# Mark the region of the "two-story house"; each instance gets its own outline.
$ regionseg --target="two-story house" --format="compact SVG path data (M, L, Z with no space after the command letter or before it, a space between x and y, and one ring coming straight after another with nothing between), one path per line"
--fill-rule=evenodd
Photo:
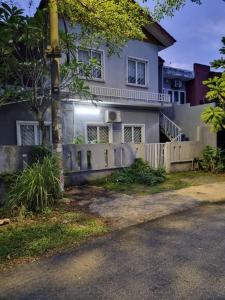
M161 91L162 73L162 69L159 65L158 60L158 55L160 51L174 44L175 40L169 33L158 24L154 23L146 26L144 30L146 37L143 41L134 40L130 40L120 53L120 56L116 55L108 56L106 46L102 46L97 49L80 49L78 52L78 59L83 62L87 62L92 58L97 59L101 67L92 71L92 77L87 83L90 88L91 93L95 95L95 104L89 99L81 100L75 96L69 99L63 99L63 144L80 143L152 143L160 141L160 128L159 124L160 116L160 110L164 107L170 106L170 98L168 94L158 93ZM32 114L26 108L23 103L15 103L2 106L0 109L0 145L35 145L39 144L41 140L37 122L33 118ZM46 125L49 129L49 142L51 142L51 114L50 107L46 117Z

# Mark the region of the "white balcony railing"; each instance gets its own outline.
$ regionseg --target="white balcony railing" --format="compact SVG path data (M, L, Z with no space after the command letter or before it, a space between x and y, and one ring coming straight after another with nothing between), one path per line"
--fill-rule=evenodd
M137 101L137 102L142 103L140 102L152 104L153 103L170 103L170 95L150 92L146 92L142 91L125 89L112 88L96 86L90 86L90 92L94 95L98 97L101 97L102 100L106 100L108 102L117 102L125 104L126 103L133 103Z

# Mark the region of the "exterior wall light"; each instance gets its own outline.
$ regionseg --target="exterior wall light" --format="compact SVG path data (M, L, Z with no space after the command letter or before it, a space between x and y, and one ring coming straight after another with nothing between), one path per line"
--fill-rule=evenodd
M75 109L75 113L81 115L99 115L100 113L100 109L99 109L95 107L87 107L83 106L81 107L76 107Z

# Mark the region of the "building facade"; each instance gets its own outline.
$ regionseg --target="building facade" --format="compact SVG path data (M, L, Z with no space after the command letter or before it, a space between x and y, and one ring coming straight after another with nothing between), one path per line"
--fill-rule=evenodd
M130 40L118 55L107 56L107 47L101 46L97 49L78 49L78 60L84 63L88 63L94 57L98 62L98 68L93 67L91 74L92 75L86 83L90 87L90 92L94 95L94 99L81 99L77 96L62 99L63 115L63 144L80 143L147 143L160 142L160 132L159 119L160 109L164 106L171 106L169 96L159 92L159 79L161 75L158 60L158 55L160 51L172 45L176 41L158 24L152 24L145 27L146 37L144 41ZM40 144L42 139L38 124L29 110L23 103L5 105L0 108L0 145L36 145ZM49 143L51 143L51 113L50 108L46 114L45 121L49 138ZM78 70L82 79L82 70Z

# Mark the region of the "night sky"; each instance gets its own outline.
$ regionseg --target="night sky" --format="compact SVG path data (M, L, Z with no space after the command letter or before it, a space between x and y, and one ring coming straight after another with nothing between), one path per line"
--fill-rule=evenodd
M218 50L221 46L221 40L222 36L225 36L225 3L221 0L202 0L202 5L196 5L187 0L186 6L176 13L173 18L168 17L161 21L161 25L178 41L175 45L161 52L160 53L161 57L165 59L165 64L186 69L191 69L194 62L206 64L219 56ZM27 13L33 13L27 9L29 0L22 0L17 2L24 8L25 8ZM41 0L34 0L35 5L37 6ZM151 7L152 1L148 0L148 3Z

